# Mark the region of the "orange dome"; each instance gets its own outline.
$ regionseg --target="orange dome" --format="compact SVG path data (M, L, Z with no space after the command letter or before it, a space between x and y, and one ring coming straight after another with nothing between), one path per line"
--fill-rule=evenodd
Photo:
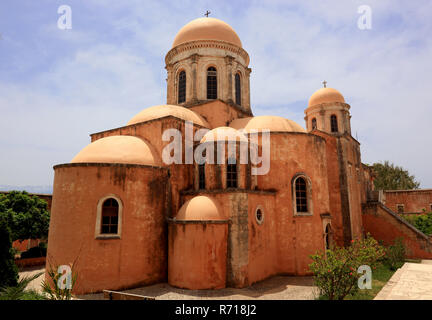
M183 26L177 34L174 40L172 47L174 47L187 42L198 40L215 40L224 41L235 45L242 48L242 44L239 37L230 25L221 20L214 18L199 18L194 20Z
M194 123L208 128L210 127L206 120L204 119L198 114L186 108L180 106L174 105L159 105L144 109L132 118L126 125L130 125L151 120L160 118L168 116L173 116L181 119L186 121L190 121Z
M239 141L248 142L248 138L242 133L235 129L231 127L218 127L211 130L204 135L200 142L203 143L203 142L220 141Z
M248 132L251 130L257 130L259 131L267 129L274 132L307 132L300 125L293 121L282 117L276 116L257 116L255 117L241 118L233 120L230 124L230 127L237 129L237 130L242 129L246 132Z
M219 205L216 200L206 196L197 196L185 202L177 213L176 220L224 220L225 218Z
M310 97L308 105L309 107L315 105L319 104L326 103L338 102L345 103L345 100L343 96L338 90L331 88L322 88L318 90Z
M130 164L160 166L161 163L158 159L157 154L151 145L139 138L131 136L111 136L109 137L101 138L83 148L72 160L71 163L107 163Z

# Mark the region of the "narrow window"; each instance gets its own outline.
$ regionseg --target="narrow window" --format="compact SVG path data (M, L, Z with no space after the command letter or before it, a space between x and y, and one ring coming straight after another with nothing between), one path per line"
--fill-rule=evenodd
M199 164L198 166L199 184L199 189L205 189L205 164Z
M101 230L101 234L117 234L118 230L118 218L119 206L118 202L114 199L113 198L109 198L104 201L104 202L102 206L102 217Z
M430 204L430 210L432 213L432 204Z
M300 177L296 179L295 184L296 205L297 213L307 213L308 211L307 196L307 185L305 179L301 177Z
M237 168L236 164L227 164L227 188L237 188Z
M178 82L178 102L179 104L185 102L186 98L186 75L185 71L181 71L179 75Z
M207 71L207 99L217 99L217 72L215 68L213 67L209 67Z
M400 213L404 213L404 205L402 204L398 204L397 207L397 212Z
M235 102L237 105L241 105L241 84L240 75L238 72L235 76Z
M316 118L313 118L312 121L312 130L315 130L317 127L317 123Z
M328 250L330 249L332 244L332 240L331 229L330 224L327 224L325 231L325 242L326 250Z
M331 132L338 132L338 126L337 119L336 115L331 115L330 121L331 123Z

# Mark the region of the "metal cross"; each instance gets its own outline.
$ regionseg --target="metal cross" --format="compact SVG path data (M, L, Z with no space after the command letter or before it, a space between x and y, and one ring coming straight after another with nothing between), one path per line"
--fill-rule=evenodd
M207 10L205 14L204 14L207 18L211 12Z
M324 80L323 83L325 89L326 87L327 81Z

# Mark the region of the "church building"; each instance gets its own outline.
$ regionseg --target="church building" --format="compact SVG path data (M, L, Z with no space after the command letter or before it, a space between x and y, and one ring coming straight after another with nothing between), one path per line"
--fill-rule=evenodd
M324 86L312 94L305 109L305 128L291 120L276 115L254 116L251 108L249 55L235 31L226 23L218 19L206 17L193 20L179 30L165 59L167 76L167 103L146 108L117 128L91 134L91 143L78 152L69 163L56 165L47 258L58 265L75 262L74 268L78 276L75 294L97 292L105 289L116 290L163 282L179 288L196 289L242 288L274 275L309 275L310 255L334 245L348 245L352 239L361 239L368 230L362 217L372 186L372 172L361 162L360 143L351 135L350 106L338 90ZM268 171L264 174L256 174L259 165L241 159L241 142L256 146L260 157L268 149ZM220 146L225 150L222 161L191 161L190 151L206 150L206 159L219 157L201 146L209 144ZM164 160L173 158L169 147L173 140L167 134L172 128L181 134L179 156L169 163ZM230 143L237 146L233 153L227 149ZM374 224L375 216L366 222ZM202 139L193 139L202 132Z

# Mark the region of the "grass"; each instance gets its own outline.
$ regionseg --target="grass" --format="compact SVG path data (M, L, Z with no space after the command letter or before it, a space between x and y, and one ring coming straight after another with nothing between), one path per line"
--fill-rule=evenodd
M390 267L384 264L380 264L372 273L372 289L367 289L359 290L353 295L348 295L344 300L373 300L374 298L380 291L384 286L390 279L396 270L391 270Z

